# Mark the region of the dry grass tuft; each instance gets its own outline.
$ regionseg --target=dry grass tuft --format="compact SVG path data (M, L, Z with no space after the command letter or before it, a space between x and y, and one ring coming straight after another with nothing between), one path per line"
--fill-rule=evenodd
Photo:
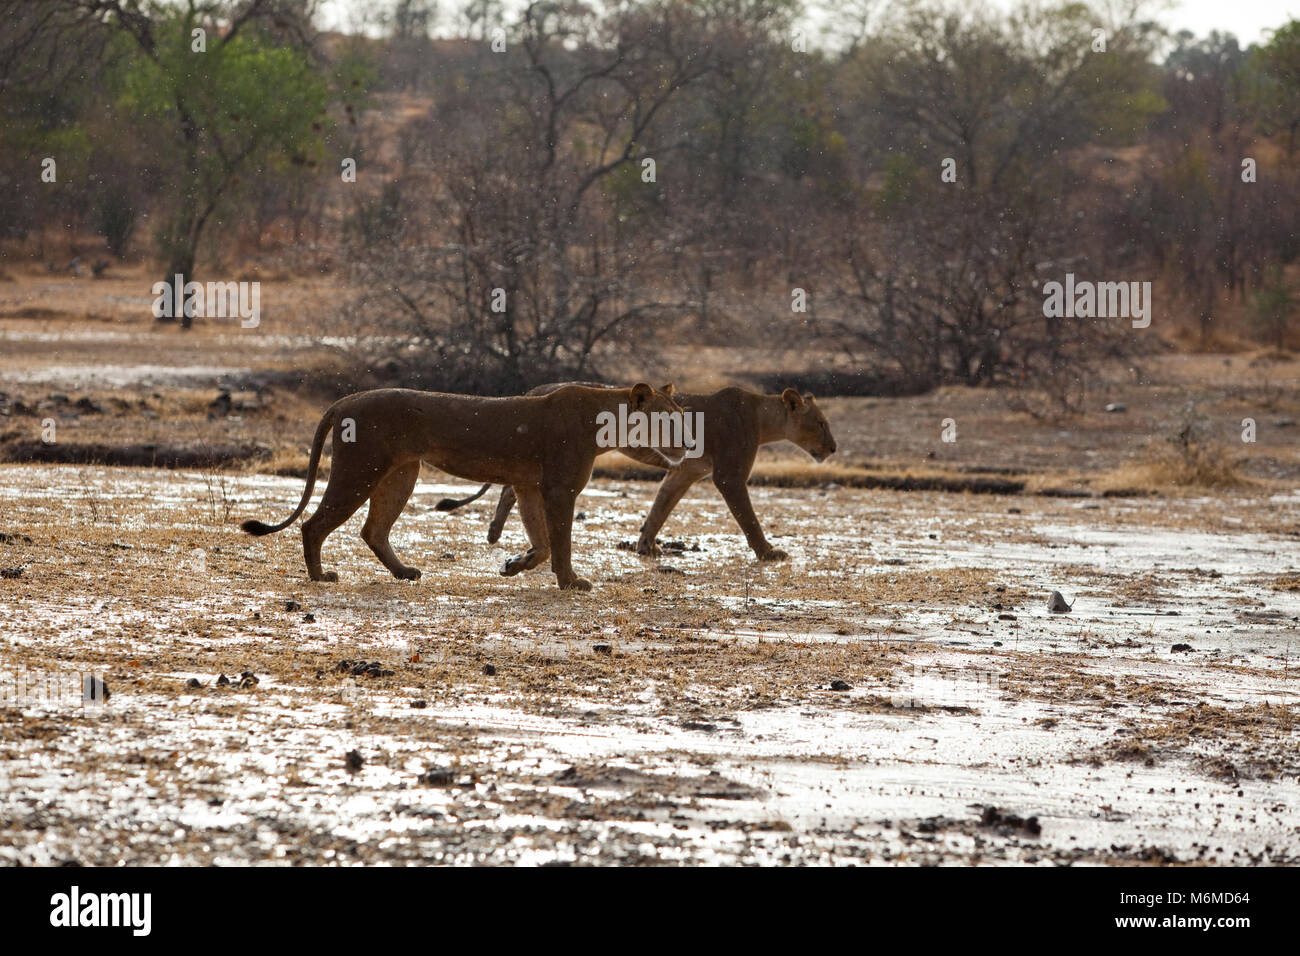
M1257 483L1241 474L1235 462L1230 459L1227 449L1220 443L1197 437L1191 427L1186 427L1166 441L1149 446L1147 459L1118 468L1094 483L1102 491L1121 488L1150 491L1160 493L1174 489L1229 490L1254 487Z

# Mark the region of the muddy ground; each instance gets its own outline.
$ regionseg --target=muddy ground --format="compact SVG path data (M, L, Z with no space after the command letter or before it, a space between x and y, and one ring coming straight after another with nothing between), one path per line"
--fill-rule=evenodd
M495 569L523 540L516 520L498 548L483 543L491 499L449 516L432 507L451 487L423 481L393 536L399 553L425 570L420 582L393 581L359 540L359 515L326 543L326 563L342 572L337 585L306 582L296 529L264 540L241 535L236 520L285 514L302 489L293 479L141 469L15 465L0 467L0 647L8 697L0 714L0 861L25 864L260 863L1294 863L1300 861L1296 634L1300 613L1300 495L1271 492L1206 498L1085 501L824 488L754 490L758 509L789 563L756 565L713 490L700 488L683 502L664 535L682 547L655 561L626 552L654 492L651 483L596 481L581 498L575 564L597 585L591 594L562 593L541 570L506 580ZM110 696L85 703L78 674L102 674ZM1075 603L1068 614L1046 610L1053 588Z
M102 281L12 271L0 280L0 461L56 447L66 463L0 464L0 862L12 864L261 863L1296 863L1300 857L1296 649L1300 599L1300 362L1285 354L1189 355L1161 351L1098 376L1079 414L1043 417L996 390L950 389L911 398L839 398L823 402L841 450L823 467L786 445L765 450L755 481L753 496L770 538L793 557L780 565L758 565L707 482L683 500L660 539L678 545L656 560L628 552L656 489L650 482L598 478L579 501L574 565L597 585L591 594L560 593L543 570L506 580L496 570L524 541L516 517L497 548L483 542L495 494L452 516L432 509L442 495L467 489L427 474L393 535L398 552L425 572L420 582L393 581L359 540L359 515L326 543L337 585L306 581L297 528L260 540L239 533L240 519L283 517L294 505L334 346L326 317L340 290L328 281L264 281L262 325L256 331L206 322L188 333L150 320L147 270L114 270ZM628 371L703 390L810 358L727 347L662 352L662 366ZM1026 494L976 494L849 487L860 469L1023 487ZM1158 456L1189 423L1202 430L1213 491L1169 482L1185 475ZM1046 610L1053 589L1074 605L1066 614ZM1257 422L1257 442L1240 441L1244 417ZM942 419L955 419L957 441L941 441Z

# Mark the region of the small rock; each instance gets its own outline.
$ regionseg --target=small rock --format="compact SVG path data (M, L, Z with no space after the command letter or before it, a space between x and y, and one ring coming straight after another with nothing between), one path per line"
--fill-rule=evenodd
M592 649L595 654L612 655L612 646L609 644L600 643L602 644L595 644Z
M316 619L312 613L306 613L303 617L303 623L314 623Z
M344 659L335 664L335 671L341 673L348 673L354 676L385 677L394 675L394 670L383 668L379 661L373 661Z
M1171 648L1171 652L1191 652L1195 649L1189 643L1174 643Z
M301 606L300 603L291 599L285 601L285 610L288 612L293 612L301 610Z
M835 679L830 684L830 689L833 691L848 691L852 689L851 685L847 682L841 679Z
M443 768L431 768L419 776L419 782L426 785L447 787L452 785L454 781L454 775L451 770Z
M84 677L82 686L83 694L83 702L95 702L99 703L106 702L111 695L110 691L106 683L101 678L91 675Z
M483 668L483 674L486 676L495 676L497 671L495 665L491 663L486 663Z
M1003 831L1010 830L1022 830L1028 834L1036 836L1041 834L1041 826L1037 816L1023 818L1013 813L999 810L996 806L987 805L983 808L981 819L981 825L985 827L993 827Z
M1127 412L1127 406L1122 403L1110 403L1105 406L1104 411L1108 413L1123 413Z
M24 574L24 567L0 568L0 578L7 579L18 579Z
M230 679L223 674L220 674L216 682L216 686L222 686L222 687L230 685L231 683Z
M203 686L199 680L195 678L190 678L185 685L187 689L197 689Z
M410 701L410 707L417 709L422 709L427 708L428 704L427 700L423 699L415 699Z
M348 769L355 772L363 767L364 763L364 759L358 750L354 749L346 754L345 759L345 764Z
M1071 611L1073 605L1066 602L1062 594L1058 591L1052 591L1047 606L1050 613L1067 613Z
M1003 613L998 615L998 620L1011 621L1017 620L1016 615L1007 613Z

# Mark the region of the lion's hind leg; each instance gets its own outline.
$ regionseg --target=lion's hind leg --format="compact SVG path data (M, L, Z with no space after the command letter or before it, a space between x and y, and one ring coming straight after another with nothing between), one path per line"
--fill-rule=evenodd
M326 538L353 515L370 496L382 475L372 472L360 473L358 468L348 466L342 455L335 454L327 487L314 514L302 524L304 552L309 578L314 581L333 582L339 580L336 572L322 570L321 549Z
M519 509L531 546L527 552L513 557L506 561L501 571L502 575L510 576L534 568L546 561L551 555L543 495L537 486L519 486L514 489L518 502Z
M508 517L515 504L517 496L512 486L506 485L502 489L494 515L489 527L487 538L488 543L494 544L499 540Z
M421 464L417 461L400 466L387 474L375 487L370 497L370 504L366 521L361 532L362 537L377 557L396 578L404 580L415 580L421 577L421 570L405 565L397 556L390 545L389 536L391 528L402 512L416 484Z

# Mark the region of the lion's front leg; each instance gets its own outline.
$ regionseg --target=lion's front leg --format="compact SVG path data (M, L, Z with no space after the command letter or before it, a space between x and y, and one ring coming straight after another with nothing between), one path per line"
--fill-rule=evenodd
M748 474L714 472L714 482L759 561L778 561L788 559L788 554L782 550L774 547L768 542L753 508L746 484Z
M545 497L545 517L551 552L552 566L560 589L588 591L592 588L591 582L576 575L571 565L571 535L576 493L566 488L556 488L548 491Z
M709 473L709 466L702 462L688 464L670 471L662 481L651 509L642 527L636 553L643 556L660 556L662 551L657 544L657 536L669 516L684 495L695 482Z

